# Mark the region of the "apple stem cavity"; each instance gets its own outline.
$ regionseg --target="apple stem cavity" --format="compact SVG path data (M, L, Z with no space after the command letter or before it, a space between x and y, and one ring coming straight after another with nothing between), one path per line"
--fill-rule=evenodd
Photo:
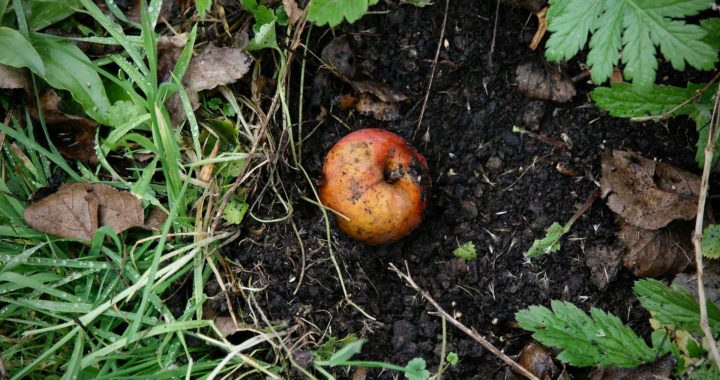
M396 182L401 179L404 175L406 173L401 169L403 168L399 168L395 169L386 170L388 169L386 169L383 174L384 174L384 181L391 184Z

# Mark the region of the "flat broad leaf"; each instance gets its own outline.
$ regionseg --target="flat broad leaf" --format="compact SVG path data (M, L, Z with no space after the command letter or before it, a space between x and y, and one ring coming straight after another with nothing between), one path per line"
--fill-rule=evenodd
M250 56L241 49L235 48L225 48L212 46L208 46L205 50L191 60L183 80L183 84L191 91L196 91L209 90L221 85L231 84L241 78L249 71L251 60Z
M363 0L312 0L307 8L307 19L317 25L321 26L326 24L332 27L339 25L343 20L347 20L351 24L359 19L367 12L369 5L373 5L377 0L373 1Z
M567 228L556 222L554 222L547 230L544 238L535 240L529 250L524 255L525 257L532 258L559 251L561 247L560 240L564 234L569 231L569 227Z
M405 367L405 377L410 380L427 380L430 376L430 372L426 368L426 361L422 358L414 358L409 361Z
M46 67L46 71L43 79L54 88L69 91L74 99L82 106L84 111L95 120L104 123L110 106L103 84L97 72L92 68L94 64L89 59L78 47L68 42L60 41L54 37L37 33L31 33L31 40L33 45L39 53Z
M249 205L242 199L232 198L228 203L223 213L223 218L229 223L237 225L241 223L249 207Z
M26 67L42 77L45 75L45 66L41 57L33 45L21 34L16 30L6 27L0 27L0 51L9 52L13 52L10 54L0 54L0 64L2 64L18 68Z
M631 368L655 360L656 352L651 348L616 316L593 307L589 315L571 303L556 300L551 302L551 309L541 306L532 306L516 313L516 319L522 328L533 332L532 337L545 346L556 347L563 350L556 358L564 363L580 367L587 367L597 365L601 367L616 367Z
M699 322L700 318L699 305L696 298L686 289L678 285L672 289L661 282L653 279L644 279L636 281L633 289L643 307L653 314L653 317L664 324L671 324L680 329L701 333ZM708 301L708 324L715 335L720 330L720 310L712 302Z
M555 0L550 2L548 14L548 30L552 33L546 44L546 56L551 60L557 61L571 59L585 46L590 35L590 51L587 61L596 84L606 81L612 73L612 67L617 64L620 56L624 67L624 77L632 80L635 87L648 90L654 82L658 65L656 56L658 48L663 57L677 70L683 71L687 64L699 70L711 70L718 59L717 52L705 39L708 28L685 22L683 18L696 15L709 8L711 3L704 0L666 0L662 1L646 0Z
M34 203L25 210L23 217L30 226L42 232L67 238L74 238L88 241L92 240L96 230L103 226L110 226L117 234L131 227L143 226L144 218L142 206L139 199L128 192L118 190L104 184L71 183L62 185L58 191Z
M25 6L27 23L30 30L36 31L42 29L66 18L75 13L80 8L80 4L75 0L35 0L27 1Z

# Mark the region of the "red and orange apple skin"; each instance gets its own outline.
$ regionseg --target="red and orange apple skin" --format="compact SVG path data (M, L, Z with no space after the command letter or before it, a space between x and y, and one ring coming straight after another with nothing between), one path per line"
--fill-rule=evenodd
M340 229L356 240L371 245L391 243L400 239L415 229L421 222L428 202L431 183L427 164L423 156L400 136L382 129L362 129L349 134L336 143L327 154L323 167L323 179L320 191L320 197L323 204L341 214L337 218Z

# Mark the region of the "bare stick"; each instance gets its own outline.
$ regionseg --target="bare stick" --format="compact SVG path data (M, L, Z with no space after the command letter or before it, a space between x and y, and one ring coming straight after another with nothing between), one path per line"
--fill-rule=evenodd
M443 22L441 28L441 32L432 66L431 73L426 93L423 101L417 126L413 134L413 141L415 138L417 133L421 126L426 108L433 82L435 73L440 51L443 43L447 20L449 5L450 0L446 0L445 5ZM429 124L428 127L423 138L426 142L429 141Z
M497 29L499 14L500 4L500 0L496 0L496 6L495 15L491 45L488 55L488 65L492 66L493 62L492 58L495 50L496 44Z
M409 274L409 269L406 261L405 263L407 274L399 270L394 264L390 263L389 269L394 272L412 288L418 292L424 298L436 309L439 314L456 327L475 340L484 348L491 352L522 375L532 380L539 380L539 378L520 365L497 348L473 329L467 327L445 311L429 294L428 292L418 286Z
M707 304L704 287L703 268L703 258L701 245L703 236L703 222L704 212L709 186L709 180L715 147L718 136L718 113L720 106L720 88L719 86L715 99L715 103L709 127L709 133L707 143L704 152L704 164L700 190L698 204L695 228L692 239L695 252L695 258L697 270L697 282L698 300L700 307L700 326L707 340L713 357L717 365L720 367L720 353L708 323Z

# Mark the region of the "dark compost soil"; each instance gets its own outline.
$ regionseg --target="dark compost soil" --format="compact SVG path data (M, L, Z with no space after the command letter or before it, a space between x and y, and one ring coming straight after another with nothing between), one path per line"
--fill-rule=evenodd
M388 246L370 247L354 242L333 227L332 240L352 300L378 319L372 322L344 303L341 288L328 254L321 211L295 196L293 218L304 244L307 269L301 286L295 295L302 257L297 238L289 222L271 224L249 223L247 238L224 249L226 257L237 265L239 283L268 286L256 299L269 318L317 332L309 341L318 340L322 331L340 338L351 333L369 339L359 358L402 363L419 355L433 368L438 367L441 338L441 322L424 300L387 269L390 262L402 268L406 260L413 278L461 321L479 332L508 354L515 355L531 337L514 323L514 313L532 304L549 305L549 300L568 300L586 309L594 305L615 313L641 333L648 333L647 316L631 292L633 277L626 269L602 292L592 284L584 256L590 247L615 245L615 216L599 200L573 227L558 253L528 262L522 255L553 221L564 223L597 187L593 180L599 176L601 153L616 149L627 149L698 172L694 159L695 131L684 119L667 124L634 124L610 117L593 106L587 94L592 86L581 81L576 97L567 105L529 99L514 86L516 65L526 62L544 63L542 53L527 48L536 26L534 15L522 8L500 7L494 53L490 53L495 17L495 1L457 0L450 3L445 39L423 123L413 143L427 158L433 178L432 201L423 224L407 238ZM443 17L444 0L426 8L386 5L387 11L368 15L355 24L335 28L334 35L348 34L359 67L375 80L384 81L410 98L402 107L403 119L392 122L382 122L325 105L337 119L328 116L317 129L314 120L304 125L303 164L313 178L319 179L322 159L333 143L353 130L368 127L386 128L412 141L429 79ZM448 351L458 352L460 364L446 372L445 378L471 379L503 378L506 366L458 330L448 326ZM510 131L516 125L570 144L569 153L532 138ZM458 245L470 241L478 248L478 260L467 263L451 254ZM332 32L321 33L316 28L310 48L317 54L334 37ZM305 95L313 93L312 76L319 71L318 59L308 59ZM287 174L288 187L313 195L299 174ZM338 80L329 90L331 98L349 92ZM583 71L578 59L564 67L572 76ZM398 375L371 369L367 378L391 378ZM559 163L578 172L579 176L568 176L555 169ZM274 211L260 207L255 214L270 218ZM316 118L319 110L307 106L306 119ZM421 141L428 125L430 141ZM313 348L309 343L297 351Z

